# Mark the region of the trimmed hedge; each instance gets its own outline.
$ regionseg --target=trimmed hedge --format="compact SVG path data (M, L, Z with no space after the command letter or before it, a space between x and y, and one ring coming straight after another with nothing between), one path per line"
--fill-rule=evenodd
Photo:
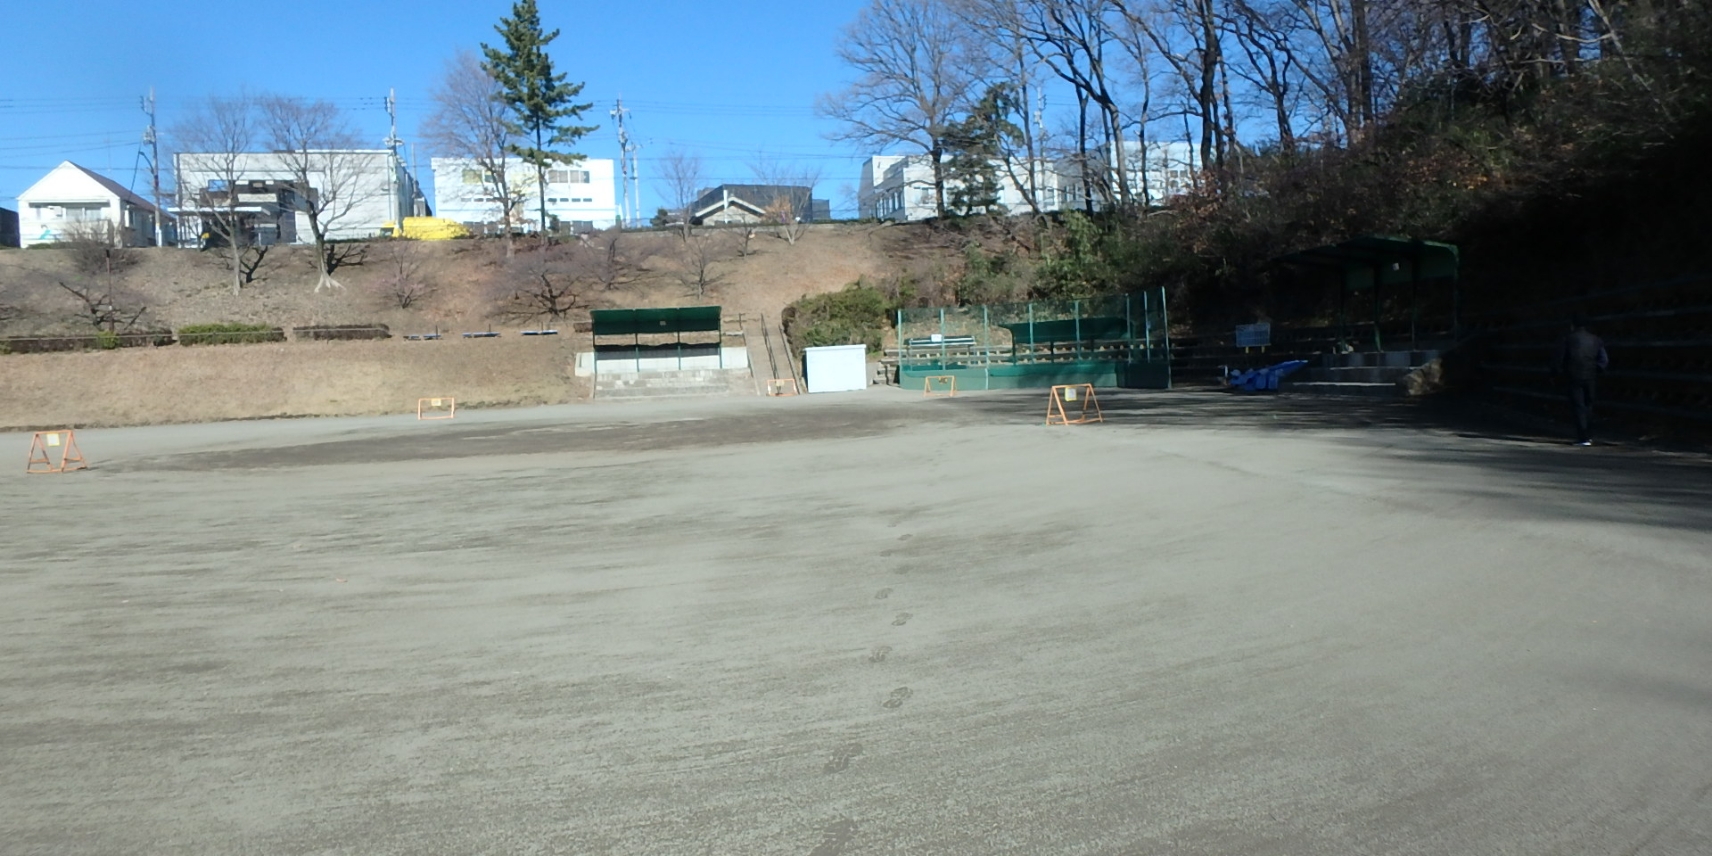
M170 345L173 341L173 334L169 331L147 331L120 333L101 332L91 335L32 336L16 336L0 338L0 354L16 354L62 352L89 350L104 350L130 347Z
M341 340L373 340L391 338L389 328L381 323L368 325L322 325L293 327L292 332L293 339L304 340L330 341Z
M242 344L286 341L284 329L263 324L216 323L208 324L189 325L176 329L177 341L181 345Z

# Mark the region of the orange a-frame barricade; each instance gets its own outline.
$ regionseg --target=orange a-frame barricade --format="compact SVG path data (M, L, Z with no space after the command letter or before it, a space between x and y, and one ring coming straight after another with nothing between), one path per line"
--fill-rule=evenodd
M451 419L455 418L456 406L455 399L450 397L441 398L418 398L417 415L418 420L428 420Z
M923 377L923 391L924 397L956 397L956 377L952 375L933 375Z
M1067 425L1103 422L1103 415L1091 384L1053 385L1050 390L1050 398L1046 421L1048 425Z
M798 395L800 391L796 379L792 378L775 378L767 381L767 395L772 397L791 396Z
M34 432L26 473L62 473L89 468L76 444L75 433L71 428L62 430Z

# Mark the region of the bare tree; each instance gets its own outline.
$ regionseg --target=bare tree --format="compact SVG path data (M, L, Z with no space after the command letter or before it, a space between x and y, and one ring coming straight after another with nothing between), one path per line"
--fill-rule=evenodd
M694 204L701 192L704 179L704 166L700 156L674 150L665 154L659 161L660 188L665 197L672 204L671 213L680 231L680 238L687 243L691 234Z
M224 244L229 264L233 294L238 294L246 283L252 281L261 254L247 253L252 244L249 217L243 211L237 187L243 177L242 162L257 142L258 134L255 99L245 94L229 98L211 97L192 116L173 130L172 137L180 153L175 157L177 204L181 212L192 212L199 224L203 245Z
M59 239L55 244L69 251L74 267L86 275L111 275L114 271L130 267L141 259L121 248L118 230L110 220L100 218L72 222L59 229Z
M647 263L655 255L652 243L625 236L622 229L614 227L592 235L586 235L575 252L576 266L581 277L601 291L614 291L639 282L644 276Z
M509 152L515 141L512 121L502 88L473 52L460 50L446 65L443 79L431 95L435 107L423 127L423 135L435 149L447 156L466 159L472 163L486 198L493 199L504 238L508 258L515 254L515 228L527 199L527 188L510 169Z
M415 240L397 239L385 242L382 254L386 271L373 285L377 297L387 305L401 309L409 309L430 299L438 289L438 283L424 271L423 246Z
M703 231L689 236L679 247L676 274L678 280L688 294L697 298L705 298L710 290L725 281L725 274L716 270L716 266L731 255L730 236L722 231Z
M519 254L507 262L505 280L493 291L497 301L492 314L497 318L517 323L534 322L555 322L584 307L582 293L586 287L573 261L573 248L543 241L537 246Z
M67 285L63 280L55 283L75 299L79 307L76 317L90 323L95 329L113 333L130 330L146 313L148 308L141 296L114 286L110 279L105 286L89 285Z
M773 188L770 199L756 201L762 203L767 221L777 236L794 246L807 229L813 218L812 188L819 181L820 173L817 168L794 166L763 158L750 167L760 185Z
M845 126L831 137L863 146L884 149L900 146L918 149L931 163L936 214L946 216L944 137L951 124L970 107L991 64L963 22L940 0L872 0L845 29L838 48L839 57L859 74L855 82L842 92L822 96L816 105L818 113Z
M262 114L267 140L296 188L296 206L309 225L318 278L315 290L343 287L332 275L339 266L360 263L362 248L338 247L329 236L361 205L386 192L386 187L376 187L367 179L365 161L374 158L373 153L353 151L357 140L341 112L331 102L276 96L262 101ZM389 153L386 169L395 169Z
M1228 18L1225 24L1248 63L1236 71L1263 99L1271 114L1276 129L1279 148L1287 156L1296 152L1297 77L1298 51L1293 39L1294 30L1287 12L1280 4L1257 0L1227 0Z

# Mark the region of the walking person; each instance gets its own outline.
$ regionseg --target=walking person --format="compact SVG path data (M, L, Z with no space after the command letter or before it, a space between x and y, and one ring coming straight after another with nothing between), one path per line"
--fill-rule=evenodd
M1597 376L1609 366L1609 358L1603 341L1587 329L1585 318L1578 314L1571 319L1571 331L1561 340L1551 368L1553 375L1559 377L1565 382L1576 434L1576 445L1591 446L1591 425Z

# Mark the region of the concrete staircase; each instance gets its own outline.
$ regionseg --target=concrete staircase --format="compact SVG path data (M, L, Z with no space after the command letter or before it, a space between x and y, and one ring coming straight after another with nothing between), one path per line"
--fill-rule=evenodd
M755 381L748 368L736 369L689 369L670 371L650 371L619 373L603 372L595 377L594 400L601 401L741 395L755 395Z
M1322 354L1314 362L1280 381L1280 390L1314 394L1379 397L1401 397L1419 393L1428 375L1435 374L1439 353L1435 350L1417 351L1389 351L1372 353Z
M794 378L800 391L803 387L798 364L780 325L771 323L763 312L743 316L744 337L750 349L750 358L754 376L764 390L768 379Z

